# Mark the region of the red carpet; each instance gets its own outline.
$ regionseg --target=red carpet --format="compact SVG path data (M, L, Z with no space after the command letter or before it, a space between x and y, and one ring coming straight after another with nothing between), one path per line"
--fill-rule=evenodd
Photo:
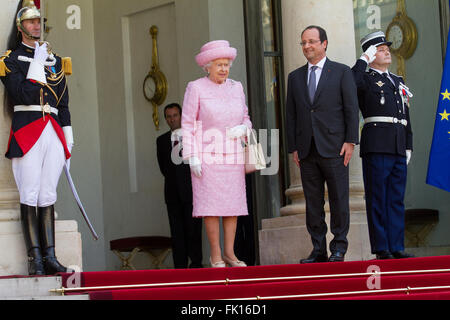
M241 268L207 268L201 269L122 271L108 272L87 272L79 274L83 289L65 294L89 293L91 300L202 300L259 298L264 299L316 299L407 300L439 300L450 299L450 256L390 260L378 260L336 263L324 263L304 265L278 265ZM91 288L93 287L139 285L146 284L146 288ZM422 270L418 273L404 273L411 270ZM382 273L378 276L372 274L374 269ZM69 275L63 275L65 287ZM287 277L298 277L294 279L278 279ZM167 284L183 282L175 286ZM393 271L403 273L385 274ZM156 284L166 284L161 286L151 287ZM253 279L252 281L241 279Z

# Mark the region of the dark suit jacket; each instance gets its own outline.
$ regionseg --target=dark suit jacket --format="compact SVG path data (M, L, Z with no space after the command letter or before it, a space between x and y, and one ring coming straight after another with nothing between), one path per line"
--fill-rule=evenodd
M413 150L413 138L409 112L409 107L403 105L399 90L399 84L404 83L403 78L390 73L390 76L396 85L394 85L373 69L366 72L367 64L364 60L358 59L354 67L352 68L357 86L358 90L359 106L364 118L379 116L393 117L402 120L408 120L407 127L401 124L383 123L369 123L364 126L361 137L361 147L360 152L361 156L370 153L384 153L405 156L407 150ZM380 102L383 95L385 99L384 106Z
M179 202L186 203L192 203L192 191L190 167L186 164L175 165L171 159L172 146L171 137L171 130L157 138L157 157L160 170L165 178L165 198L166 204Z
M338 158L344 142L359 144L359 113L357 91L352 72L348 66L331 61L327 58L317 87L314 102L310 102L307 85L308 79L308 64L296 70L289 74L286 110L288 147L289 154L298 150L299 159L303 159L308 156L313 135L319 154L325 158Z

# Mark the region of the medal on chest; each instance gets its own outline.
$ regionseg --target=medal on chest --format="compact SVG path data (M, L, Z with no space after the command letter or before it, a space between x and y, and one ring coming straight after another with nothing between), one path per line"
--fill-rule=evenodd
M386 100L384 95L384 91L382 89L381 94L380 103L383 107L385 104Z
M384 93L384 90L380 90L382 91L380 92L381 94L380 103L383 107L385 105L386 101ZM385 85L385 83L381 81L377 81L379 82L374 83L381 88Z
M399 86L399 93L402 99L403 105L403 110L405 103L407 107L410 108L410 98L414 97L413 96L413 95L407 86L402 83L400 83ZM405 114L405 110L402 111L404 111Z

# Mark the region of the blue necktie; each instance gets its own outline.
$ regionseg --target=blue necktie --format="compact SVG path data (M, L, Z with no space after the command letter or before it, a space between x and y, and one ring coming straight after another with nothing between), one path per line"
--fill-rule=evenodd
M318 67L316 66L312 66L310 70L311 70L309 80L308 86L308 90L310 98L311 103L313 103L316 90L316 76L315 72Z

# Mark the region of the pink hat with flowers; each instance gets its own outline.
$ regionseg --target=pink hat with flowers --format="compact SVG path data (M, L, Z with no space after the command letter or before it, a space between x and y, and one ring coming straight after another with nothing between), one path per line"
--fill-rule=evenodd
M196 61L199 66L203 67L210 62L217 59L222 58L228 58L232 61L234 61L237 55L237 49L230 47L229 41L223 40L218 40L209 42L202 46L200 53L196 57Z

